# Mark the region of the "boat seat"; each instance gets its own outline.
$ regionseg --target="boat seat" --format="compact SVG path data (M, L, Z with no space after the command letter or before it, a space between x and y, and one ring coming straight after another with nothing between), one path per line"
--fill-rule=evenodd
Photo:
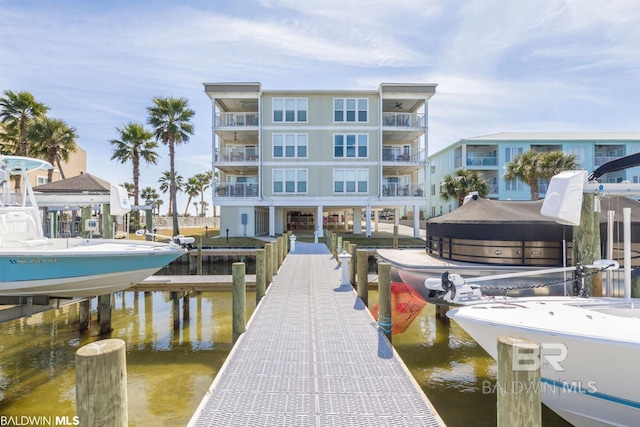
M5 248L19 248L43 246L47 245L48 239L42 236L34 219L26 213L17 211L18 212L8 212L0 214L0 247Z

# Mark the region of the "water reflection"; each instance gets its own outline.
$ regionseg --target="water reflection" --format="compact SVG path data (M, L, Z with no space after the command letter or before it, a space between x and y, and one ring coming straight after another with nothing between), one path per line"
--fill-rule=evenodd
M112 301L112 333L100 337L94 311L92 330L81 334L77 330L78 309L76 305L48 311L31 317L0 324L0 414L7 416L75 416L75 353L81 346L106 337L123 339L127 345L127 364L130 425L184 425L191 416L231 348L231 292L202 293L192 296L188 304L193 315L188 321L182 321L179 330L173 330L172 303L169 294L160 292L144 293L123 292L115 295ZM247 294L247 318L253 312L255 295ZM96 309L95 299L92 309Z
M75 305L38 314L30 318L0 324L0 414L7 416L75 416L75 351L83 345L107 337L123 339L126 343L130 426L163 425L186 425L230 350L232 333L231 292L200 293L190 298L190 320L181 320L180 328L173 330L171 294L161 292L143 293L123 292L113 297L113 331L107 336L100 336L94 313L91 331L81 334L77 331L78 309ZM393 336L393 345L448 426L496 426L495 395L483 389L485 383L495 384L496 364L454 321L448 324L435 320L435 308L428 304L405 333ZM564 421L545 409L543 415L544 426L568 426ZM247 318L254 311L255 293L247 293ZM369 292L370 307L377 302L377 293Z

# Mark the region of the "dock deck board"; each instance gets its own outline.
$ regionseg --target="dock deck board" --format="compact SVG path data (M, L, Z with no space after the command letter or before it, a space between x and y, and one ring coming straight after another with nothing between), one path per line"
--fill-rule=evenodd
M236 343L191 420L189 426L269 426L273 425L302 426L437 426L445 425L387 339L378 331L376 323L351 286L340 286L340 270L325 245L298 243L295 251L289 254L252 317L245 332Z

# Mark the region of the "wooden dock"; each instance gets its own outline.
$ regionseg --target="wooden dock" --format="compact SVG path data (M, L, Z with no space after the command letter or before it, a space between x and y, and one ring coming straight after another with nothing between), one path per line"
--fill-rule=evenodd
M236 426L280 425L293 426L441 426L443 422L419 386L356 294L351 286L340 286L340 269L325 245L298 243L295 252L289 253L252 317L245 333L241 335L190 421L189 426L231 425Z

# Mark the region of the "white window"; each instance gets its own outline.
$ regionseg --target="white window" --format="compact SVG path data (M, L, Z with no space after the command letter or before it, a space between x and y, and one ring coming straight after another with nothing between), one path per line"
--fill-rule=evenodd
M334 134L334 158L364 158L368 157L368 134Z
M336 98L334 101L334 122L368 122L368 99L364 98L359 99L351 98Z
M517 156L523 153L523 148L521 147L517 148L511 147L506 147L505 150L505 163L507 163L511 161Z
M307 169L273 169L273 193L307 193Z
M47 177L45 176L37 176L36 179L37 180L36 185L43 185L48 183L49 182Z
M307 142L308 138L307 134L273 134L273 158L307 158Z
M505 189L508 191L519 191L523 189L524 187L522 181L518 178L514 179L516 180L510 181L506 181L506 184Z
M273 122L307 122L308 99L304 98L273 98Z
M334 193L368 193L368 169L334 169Z

